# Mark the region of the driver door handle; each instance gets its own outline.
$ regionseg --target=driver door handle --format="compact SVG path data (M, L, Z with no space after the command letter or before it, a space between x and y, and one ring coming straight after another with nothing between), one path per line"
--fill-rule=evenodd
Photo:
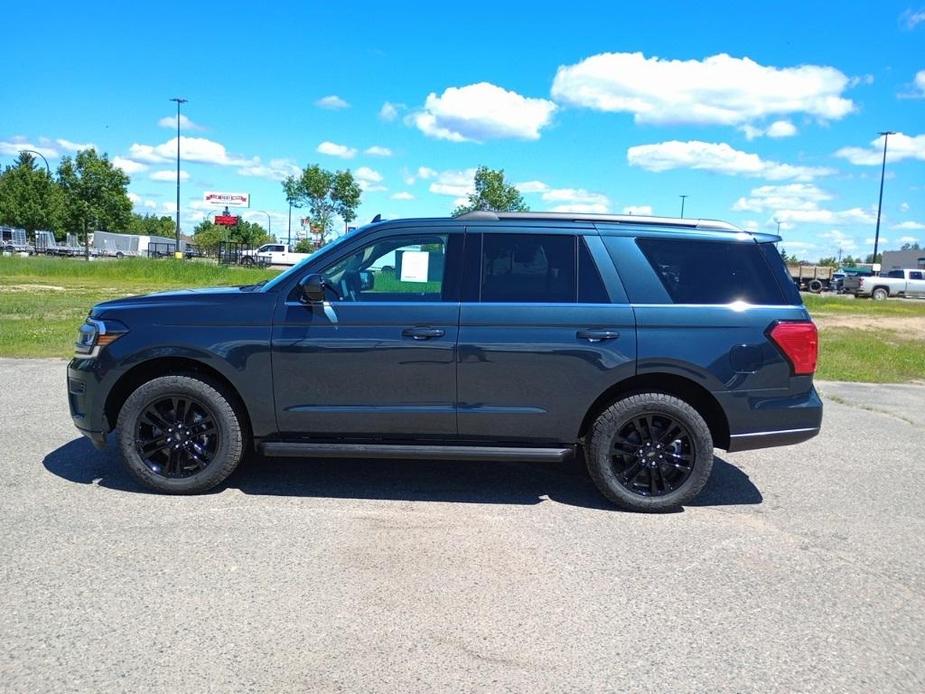
M582 329L577 331L576 336L581 339L585 339L591 342L597 342L605 340L617 339L620 335L619 331L615 330L601 329Z
M437 328L419 327L409 327L402 330L402 335L406 337L410 337L415 340L425 340L445 336L445 330Z

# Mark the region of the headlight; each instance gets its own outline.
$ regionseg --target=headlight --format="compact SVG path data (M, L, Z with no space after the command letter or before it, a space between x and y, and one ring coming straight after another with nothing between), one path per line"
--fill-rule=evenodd
M78 331L78 335L75 345L76 356L86 358L96 357L101 349L110 344L127 332L127 327L115 320L100 320L88 318Z

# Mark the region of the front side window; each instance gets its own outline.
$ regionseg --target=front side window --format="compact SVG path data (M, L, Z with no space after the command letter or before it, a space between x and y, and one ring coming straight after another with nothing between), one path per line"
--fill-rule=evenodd
M486 233L483 238L481 260L481 281L480 298L482 302L511 302L574 303L576 299L576 237L567 235L519 234L502 234Z
M441 301L444 295L444 281L448 235L432 235L422 234L380 239L355 251L320 272L337 295L331 298L335 301L364 302L413 301Z

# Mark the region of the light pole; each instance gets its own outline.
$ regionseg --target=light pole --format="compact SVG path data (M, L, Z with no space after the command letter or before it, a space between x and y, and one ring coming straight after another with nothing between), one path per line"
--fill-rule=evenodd
M175 257L181 257L180 254L180 158L181 154L180 149L181 140L180 129L180 110L181 104L189 102L187 99L175 97L168 100L176 102L177 106L177 160L176 183L176 228L175 251Z
M882 165L880 186L878 207L872 263L876 263L876 258L878 250L880 225L885 173L885 169L888 139L889 135L896 134L892 131L884 131L879 133L884 137L884 141Z
M680 218L684 218L685 201L688 196L689 195L683 194L679 196L681 199L681 207Z
M262 210L254 210L251 212L263 214L267 216L268 224L268 236L272 236L271 218L269 212Z
M20 154L24 153L28 153L36 155L40 157L44 161L49 179L51 176L50 167L47 160L44 155L34 150L24 149L26 150L20 150Z
M780 233L781 220L777 219L778 218L773 218L773 221L776 222L777 226L777 234L779 237Z

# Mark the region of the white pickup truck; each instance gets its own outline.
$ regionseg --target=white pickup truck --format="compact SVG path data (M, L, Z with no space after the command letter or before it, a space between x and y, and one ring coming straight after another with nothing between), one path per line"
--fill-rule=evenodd
M898 269L889 271L879 276L846 278L845 283L846 292L853 293L856 297L869 297L875 300L883 300L889 297L916 297L925 298L925 269Z
M241 252L240 263L244 265L282 265L289 266L294 265L306 258L310 254L293 252L287 244L269 243L261 246L256 249L243 251Z

